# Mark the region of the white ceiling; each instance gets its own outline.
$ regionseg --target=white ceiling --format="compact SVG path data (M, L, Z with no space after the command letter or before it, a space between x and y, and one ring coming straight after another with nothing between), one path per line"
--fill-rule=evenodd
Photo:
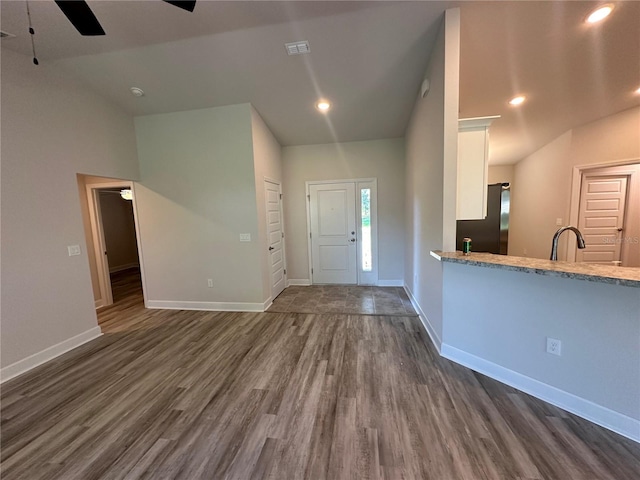
M640 85L640 2L622 2L605 23L588 29L582 21L594 2L286 2L198 1L193 15L160 1L88 1L107 34L103 37L80 37L51 0L30 2L38 57L42 64L53 62L72 72L132 115L141 115L251 102L261 114L282 145L312 144L403 136L444 9L460 5L462 13L460 117L502 114L491 129L492 163L512 163L572 127L639 104L640 96L632 94ZM31 43L27 33L25 2L3 0L0 4L2 30L15 34L17 38L3 39L1 46L30 56ZM311 54L288 57L283 43L308 39ZM335 106L327 117L320 114L312 106L320 95L329 98ZM521 91L531 99L519 109L510 108L505 101ZM131 86L141 87L147 95L137 99L128 92Z

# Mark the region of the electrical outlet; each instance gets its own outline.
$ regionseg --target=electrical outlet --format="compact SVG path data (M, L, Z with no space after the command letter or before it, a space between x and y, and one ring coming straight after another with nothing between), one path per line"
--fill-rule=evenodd
M78 245L72 245L68 246L68 255L71 256L76 256L81 254L80 246Z
M240 242L250 242L251 240L251 234L247 233L240 233L239 236Z
M213 288L213 281L212 279L209 279L207 280L208 288Z
M552 354L559 356L561 356L561 350L562 344L561 340L556 339L548 337L547 336L546 352Z
M525 256L526 258L527 254L527 250L525 247L523 250L523 256Z

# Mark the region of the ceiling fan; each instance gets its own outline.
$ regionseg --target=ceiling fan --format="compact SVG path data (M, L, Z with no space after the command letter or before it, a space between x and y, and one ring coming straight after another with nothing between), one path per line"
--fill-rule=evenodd
M105 32L92 11L86 1L80 0L55 0L55 2L64 14L81 35L86 36L96 36L105 35ZM193 12L197 0L163 0L165 2L190 12Z

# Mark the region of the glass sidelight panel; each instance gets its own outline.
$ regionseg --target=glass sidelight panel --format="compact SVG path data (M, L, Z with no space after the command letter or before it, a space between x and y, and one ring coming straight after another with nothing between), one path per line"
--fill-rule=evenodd
M372 251L371 218L371 188L363 188L360 190L361 194L361 209L360 207L361 215L361 253L362 257L361 259L362 271L367 272L372 272Z

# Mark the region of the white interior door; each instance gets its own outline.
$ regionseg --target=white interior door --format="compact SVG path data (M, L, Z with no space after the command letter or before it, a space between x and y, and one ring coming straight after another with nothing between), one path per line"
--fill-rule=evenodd
M271 298L274 299L282 292L285 287L285 269L281 204L280 191L280 185L265 180L265 197L267 220L267 240L268 246L271 289Z
M583 234L586 245L586 249L578 249L576 256L576 261L585 263L616 264L621 261L621 241L624 224L628 176L624 175L616 176L598 176L584 175L581 190L579 211L578 228Z
M311 242L312 284L357 284L356 212L355 183L320 184L309 185L310 228Z

